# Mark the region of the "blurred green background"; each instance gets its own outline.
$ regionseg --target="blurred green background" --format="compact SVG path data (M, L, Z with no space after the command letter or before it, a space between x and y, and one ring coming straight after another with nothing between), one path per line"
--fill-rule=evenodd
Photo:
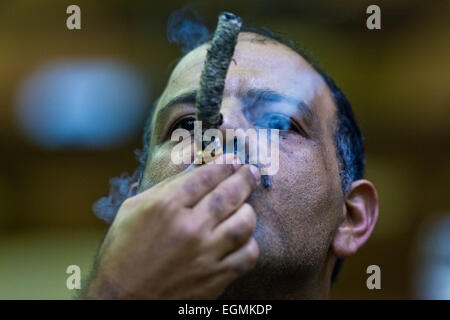
M380 219L372 237L356 256L346 261L332 293L332 299L405 299L430 296L427 290L437 293L435 286L427 289L421 283L434 283L437 273L432 266L438 264L450 274L449 234L445 226L437 240L430 240L450 214L450 85L450 2L407 0L385 1L327 1L323 0L267 1L244 1L230 0L224 5L211 1L124 1L2 0L0 4L0 169L0 299L70 299L75 293L66 288L66 266L73 264L81 266L82 275L86 276L98 246L107 228L106 224L94 216L91 209L92 203L109 192L108 180L124 171L132 172L138 166L132 151L141 147L140 132L144 119L137 121L131 137L107 148L47 148L32 142L18 124L16 111L22 86L34 71L44 65L63 59L107 59L119 62L144 74L150 95L146 106L160 93L170 72L170 67L180 55L178 47L167 42L166 35L167 19L170 13L188 4L196 8L209 28L213 30L219 11L231 11L243 17L245 21L255 25L263 25L280 32L304 46L332 76L349 98L366 139L367 177L375 182L380 196ZM71 31L66 28L66 9L72 3L81 7L82 30ZM366 7L371 4L380 5L382 29L371 31L366 28ZM366 286L366 267L373 264L380 265L382 290L368 290ZM437 283L444 283L449 297L450 283L448 278L437 278Z

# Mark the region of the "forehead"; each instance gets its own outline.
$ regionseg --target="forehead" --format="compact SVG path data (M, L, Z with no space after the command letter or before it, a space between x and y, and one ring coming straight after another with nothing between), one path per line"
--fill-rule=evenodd
M225 86L224 96L231 95L239 95L243 91L255 88L268 88L277 92L294 97L314 106L313 111L318 114L320 118L333 118L335 108L329 90L321 77L307 61L295 51L276 41L253 33L243 33L239 34L233 58L228 71ZM201 75L209 44L205 44L192 51L182 58L173 71L166 87L160 98L157 109L164 105L174 97L193 91L198 90Z

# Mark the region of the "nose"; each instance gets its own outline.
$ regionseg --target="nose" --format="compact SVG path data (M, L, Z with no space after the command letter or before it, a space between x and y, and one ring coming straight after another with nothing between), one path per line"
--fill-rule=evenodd
M242 106L239 100L233 97L225 99L223 103L222 102L221 112L223 119L222 125L218 128L225 133L226 129L231 129L235 130L238 129L242 129L245 131L251 127L251 126L246 117L242 109Z
M222 105L221 111L223 119L222 125L219 128L223 136L223 153L232 153L238 156L242 164L243 163L249 163L249 139L239 139L239 143L236 135L238 130L239 129L245 132L252 127L245 115L243 111L240 103L237 99L231 98L227 98Z

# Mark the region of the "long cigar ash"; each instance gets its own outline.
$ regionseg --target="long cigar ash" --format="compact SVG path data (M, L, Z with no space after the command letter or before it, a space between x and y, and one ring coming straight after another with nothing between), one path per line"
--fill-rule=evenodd
M207 55L200 79L200 88L197 94L196 101L196 119L202 123L202 136L207 129L218 129L222 123L223 119L220 111L226 76L234 51L237 40L242 24L242 19L231 13L224 12L219 15L218 24L212 40L210 47L207 51ZM206 146L205 141L202 141L201 151L203 160L203 151Z

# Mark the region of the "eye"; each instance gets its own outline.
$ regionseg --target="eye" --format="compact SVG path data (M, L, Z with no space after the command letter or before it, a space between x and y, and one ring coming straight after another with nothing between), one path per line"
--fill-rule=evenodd
M176 122L171 128L170 133L171 133L177 129L183 129L189 131L193 131L194 129L194 125L195 117L193 116L188 116L190 117L185 117L177 121Z
M276 113L267 113L262 116L263 117L258 118L255 125L262 128L269 129L277 129L281 131L297 130L296 129L296 125L292 122L291 118L285 115Z

